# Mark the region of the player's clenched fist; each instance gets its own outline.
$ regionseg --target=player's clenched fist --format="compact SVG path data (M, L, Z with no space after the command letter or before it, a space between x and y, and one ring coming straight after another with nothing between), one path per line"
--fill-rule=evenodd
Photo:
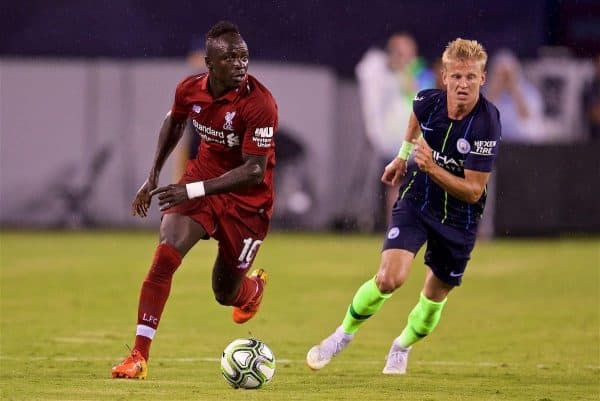
M185 184L173 184L166 186L155 189L150 193L150 198L158 194L159 206L160 211L163 211L189 199L187 191Z
M431 148L422 136L418 140L414 141L415 145L414 149L413 149L415 161L417 164L420 170L426 173L433 169L436 165L433 159Z
M397 185L400 179L405 175L407 167L406 161L399 158L396 158L385 167L384 172L381 178L382 182L388 185L393 186Z
M133 216L137 215L141 217L147 217L147 212L150 206L151 197L150 193L157 187L155 180L147 179L137 192L133 202L132 203L132 214Z

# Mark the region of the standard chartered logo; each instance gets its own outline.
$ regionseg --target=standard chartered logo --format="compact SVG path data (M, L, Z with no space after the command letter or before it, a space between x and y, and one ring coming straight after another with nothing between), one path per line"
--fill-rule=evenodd
M192 120L193 125L203 140L209 142L218 143L230 147L239 146L240 142L238 136L234 133L226 134L222 131L201 124L195 120Z
M204 134L220 138L224 138L225 136L223 131L216 130L211 127L208 127L203 125L199 123L195 120L193 120L193 124L194 126L201 134L204 133Z

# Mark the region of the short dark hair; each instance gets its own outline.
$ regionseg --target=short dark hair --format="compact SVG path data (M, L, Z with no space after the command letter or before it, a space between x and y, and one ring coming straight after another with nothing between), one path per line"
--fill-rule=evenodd
M225 34L230 33L240 34L238 27L234 24L228 21L219 21L210 28L206 35L206 40L215 39Z

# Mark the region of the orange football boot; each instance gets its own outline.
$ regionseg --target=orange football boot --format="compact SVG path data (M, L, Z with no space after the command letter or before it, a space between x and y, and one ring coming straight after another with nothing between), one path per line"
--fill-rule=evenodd
M148 371L147 363L145 359L138 350L134 349L128 357L120 363L112 368L112 378L137 379L145 379L147 375Z
M241 324L251 319L258 312L267 281L267 273L262 269L258 269L251 272L250 278L256 280L258 285L262 287L248 303L240 307L233 307L232 317L235 323Z

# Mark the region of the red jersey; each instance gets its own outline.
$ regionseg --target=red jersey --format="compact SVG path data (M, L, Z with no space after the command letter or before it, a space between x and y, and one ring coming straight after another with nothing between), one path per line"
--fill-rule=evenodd
M275 165L274 136L278 126L277 106L271 92L252 76L248 75L246 80L238 87L215 99L208 90L208 73L187 77L177 87L171 113L172 118L181 122L190 116L196 133L202 137L197 156L186 168L186 173L191 174L199 180L205 180L217 177L243 164L242 154L259 155L267 155L267 163L263 181L257 185L246 189L233 191L228 194L242 205L253 210L261 210L271 216L273 204L273 169Z

